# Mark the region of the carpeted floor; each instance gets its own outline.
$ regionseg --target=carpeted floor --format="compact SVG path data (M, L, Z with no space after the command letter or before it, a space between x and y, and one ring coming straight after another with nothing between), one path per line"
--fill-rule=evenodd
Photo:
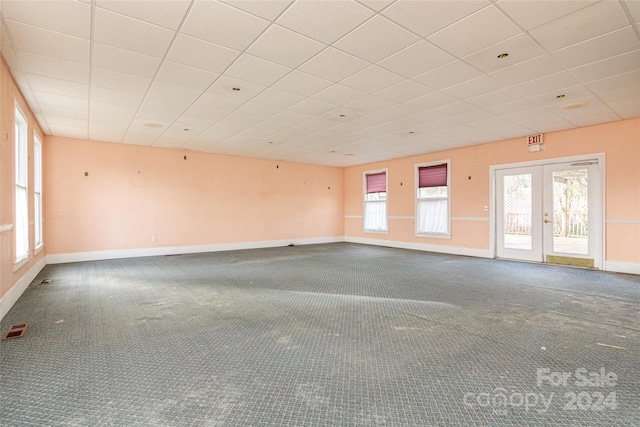
M0 343L0 426L556 426L640 426L640 276L445 255L342 243L204 254L48 265L1 322L2 335L14 324L29 323L25 337ZM36 284L44 277L54 279L50 285Z

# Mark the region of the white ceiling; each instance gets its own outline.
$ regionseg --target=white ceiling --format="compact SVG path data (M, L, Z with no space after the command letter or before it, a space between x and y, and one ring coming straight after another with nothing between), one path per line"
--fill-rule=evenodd
M104 141L337 166L346 166L633 118L640 117L640 2L633 0L470 0L466 1L408 0L233 0L225 1L187 0L53 0L45 1L1 0L1 52L45 134ZM574 110L562 106L585 102L589 104ZM159 129L143 125L149 122L163 124Z

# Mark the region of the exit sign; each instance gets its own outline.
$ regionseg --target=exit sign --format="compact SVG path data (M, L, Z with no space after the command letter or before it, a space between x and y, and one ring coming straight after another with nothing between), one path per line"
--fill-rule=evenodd
M534 145L543 144L543 135L541 134L536 134L538 135L533 135L526 137L527 141L527 145Z

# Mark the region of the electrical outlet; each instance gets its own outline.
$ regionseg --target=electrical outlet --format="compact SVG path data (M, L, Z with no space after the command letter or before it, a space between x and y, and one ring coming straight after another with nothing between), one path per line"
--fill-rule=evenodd
M157 236L153 235L151 237L151 241L154 242L158 241L157 240Z

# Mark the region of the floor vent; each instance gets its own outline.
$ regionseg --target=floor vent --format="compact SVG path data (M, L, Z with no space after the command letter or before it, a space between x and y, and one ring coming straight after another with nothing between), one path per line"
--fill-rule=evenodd
M50 284L52 281L53 280L48 278L46 279L42 279L39 284L41 285Z
M14 325L10 327L8 332L6 334L2 339L4 340L23 337L26 331L28 324L21 324L17 325Z

